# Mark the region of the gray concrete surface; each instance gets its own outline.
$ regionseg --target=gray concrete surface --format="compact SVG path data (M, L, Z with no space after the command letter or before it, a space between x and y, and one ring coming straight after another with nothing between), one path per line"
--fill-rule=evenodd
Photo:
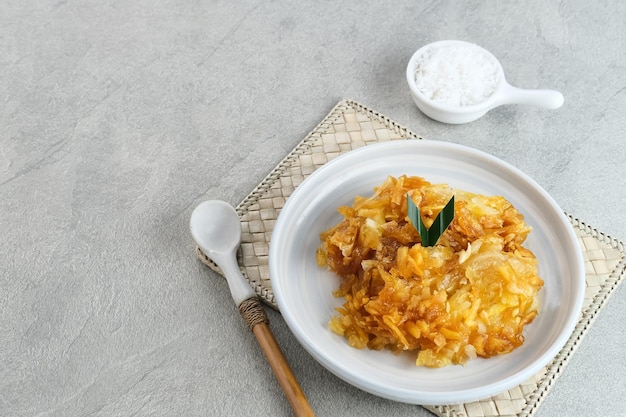
M465 144L492 153L525 171L548 190L563 209L613 237L626 239L626 162L626 3L618 1L394 1L224 1L160 0L56 1L2 0L0 12L0 416L288 416L291 412L253 339L233 307L225 282L197 262L187 224L193 206L211 197L237 204L343 97L358 100L428 138ZM405 65L415 48L439 39L463 39L481 44L500 59L512 85L558 89L565 95L565 105L554 112L521 105L499 108L473 124L451 126L428 120L413 105L404 80ZM535 416L618 416L626 408L625 355L626 289L620 288L612 298ZM347 385L320 366L301 348L277 312L269 312L273 328L312 405L320 416L430 416L422 407L385 401Z

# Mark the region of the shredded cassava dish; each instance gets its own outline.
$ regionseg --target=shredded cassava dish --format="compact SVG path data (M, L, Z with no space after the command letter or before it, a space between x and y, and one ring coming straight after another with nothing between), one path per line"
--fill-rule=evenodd
M322 267L328 267L340 277L340 284L334 294L345 301L328 325L332 331L345 337L353 348L415 352L417 366L441 367L453 364L465 364L467 360L479 357L486 358L510 352L524 343L523 329L537 316L539 309L538 294L543 285L534 254L522 245L532 229L525 224L523 215L502 196L485 196L451 188L445 184L432 184L420 177L387 177L370 198L356 196L351 207L345 206L337 209L344 219L335 226L321 233L321 244L316 253L317 263ZM454 196L454 219L434 246L423 246L418 232L407 218L407 194L419 208L424 224L428 227L450 199Z

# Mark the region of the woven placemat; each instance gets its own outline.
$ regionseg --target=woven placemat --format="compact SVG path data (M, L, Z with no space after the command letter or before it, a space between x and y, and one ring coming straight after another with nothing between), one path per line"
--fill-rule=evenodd
M371 143L394 140L422 138L385 116L353 100L345 100L338 103L317 127L306 136L236 208L242 223L242 243L237 257L243 273L256 293L270 306L278 310L270 283L268 260L270 237L278 215L285 202L300 183L317 168L341 154ZM424 407L436 415L448 417L501 417L510 416L525 417L532 416L562 371L600 311L626 274L626 251L624 243L600 232L572 216L567 215L578 237L585 261L587 285L584 304L580 320L568 342L554 360L535 376L519 386L490 398L471 403ZM222 272L197 248L198 258L215 271Z

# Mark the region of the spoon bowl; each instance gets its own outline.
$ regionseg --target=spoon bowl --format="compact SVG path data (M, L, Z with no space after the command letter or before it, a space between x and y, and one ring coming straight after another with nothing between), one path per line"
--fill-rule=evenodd
M506 81L503 69L499 61L488 51L472 43L454 40L436 42L426 45L415 52L409 61L406 72L407 81L414 101L418 108L429 117L440 122L451 124L461 124L474 121L485 115L489 111L501 105L516 104L529 104L548 109L557 109L564 103L564 97L560 92L552 90L536 89L523 89L512 86ZM444 48L456 48L465 52L474 54L489 63L493 70L493 80L495 87L492 93L479 102L467 105L453 104L433 98L419 88L416 81L416 68L426 54ZM445 63L450 65L454 63Z
M191 232L194 238L206 253L209 257L213 253L229 253L238 248L241 238L241 232L239 219L235 210L226 202L215 200L200 203L192 213L190 222Z

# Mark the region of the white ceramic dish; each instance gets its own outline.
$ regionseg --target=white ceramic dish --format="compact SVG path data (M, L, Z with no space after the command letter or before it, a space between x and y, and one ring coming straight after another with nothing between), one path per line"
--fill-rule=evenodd
M523 89L512 86L507 82L500 62L488 51L473 43L455 40L444 40L425 45L416 51L411 57L407 66L406 75L412 98L419 109L432 119L449 124L461 124L474 121L481 117L491 110L499 106L507 104L529 104L549 109L555 109L561 107L564 102L564 97L560 92L552 90L534 89ZM480 103L466 106L453 105L433 100L422 92L416 85L415 73L417 65L424 53L430 50L447 47L462 48L469 51L473 51L491 62L496 69L496 80L497 86L493 94Z
M336 158L314 172L293 193L279 215L270 243L270 267L271 283L280 310L289 327L306 350L327 369L351 384L375 395L402 402L426 405L450 404L477 400L491 396L516 386L533 376L559 352L569 337L579 318L584 292L584 267L576 236L563 212L548 194L528 176L497 158L476 150L454 144L423 140L404 140L369 145ZM388 175L398 176L403 174L419 175L434 183L446 183L455 188L483 194L503 195L519 209L533 229L526 243L538 258L540 274L546 283L540 294L541 310L536 320L525 329L525 344L510 354L488 359L474 359L466 365L432 369L414 366L415 355L395 355L387 351L358 350L350 347L344 338L331 333L327 324L343 300L331 296L339 281L334 274L317 266L314 253L319 245L319 233L342 219L336 209L342 205L350 205L356 195L371 196L374 186L383 182Z

